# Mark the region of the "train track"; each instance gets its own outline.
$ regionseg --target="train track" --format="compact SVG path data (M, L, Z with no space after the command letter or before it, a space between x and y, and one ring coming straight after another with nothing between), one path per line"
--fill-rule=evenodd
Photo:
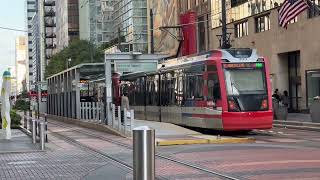
M96 149L92 148L73 139L60 133L51 131L49 130L51 134L62 139L63 139L68 142L76 145L84 149L84 150L88 150L93 152L122 166L130 170L134 170L132 166L125 162L115 158L103 152ZM238 178L234 177L204 168L195 164L190 163L186 162L176 159L157 153L154 155L158 158L166 160L181 165L206 173L211 175L225 179L234 180L239 180ZM77 132L81 134L85 134L85 135L111 143L126 149L133 150L133 149L130 145L102 136L100 136L91 132L85 131L87 130L72 129L71 131ZM52 123L52 121L48 123L51 124L62 127L66 128L72 128L72 126L67 126L64 124L56 123ZM160 176L155 177L158 179L168 179Z

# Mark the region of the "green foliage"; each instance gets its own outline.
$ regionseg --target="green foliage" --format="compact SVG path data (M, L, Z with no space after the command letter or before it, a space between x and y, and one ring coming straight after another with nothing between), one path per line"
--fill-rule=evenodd
M27 90L23 90L19 96L19 98L28 98L29 97L28 94Z
M11 128L14 129L19 128L20 124L21 126L21 121L22 117L18 114L17 113L15 110L11 110L10 112L11 124ZM2 118L1 116L0 122L0 126L2 126Z
M12 128L16 128L20 126L21 125L21 121L22 117L18 114L17 113L15 110L11 110L10 113L11 122L11 126Z
M14 109L22 111L26 111L30 109L30 102L28 102L22 99L18 99L16 102L15 106L12 108Z
M97 62L103 62L103 59L104 55L102 50L90 42L85 40L80 40L76 39L71 42L68 47L65 48L58 53L57 53L51 58L49 63L46 69L45 76L47 77L60 72L66 69L67 67L68 59L71 58L70 66L68 67L72 67L82 63Z

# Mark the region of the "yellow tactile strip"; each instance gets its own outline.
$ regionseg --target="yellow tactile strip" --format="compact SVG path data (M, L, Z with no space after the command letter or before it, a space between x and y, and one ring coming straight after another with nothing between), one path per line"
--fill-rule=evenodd
M231 137L221 136L223 137L218 136L200 135L195 135L191 137L195 137L192 139L187 137L184 139L173 139L175 138L169 139L171 138L166 139L156 138L156 142L157 146L163 146L182 145L201 144L219 144L238 143L254 143L256 139L252 138L243 138Z

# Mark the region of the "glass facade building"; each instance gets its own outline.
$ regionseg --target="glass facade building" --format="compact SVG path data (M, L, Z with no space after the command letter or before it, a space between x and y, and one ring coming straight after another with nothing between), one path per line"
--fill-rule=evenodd
M100 44L105 42L109 42L113 37L113 15L112 17L113 11L113 6L116 2L116 0L79 0L79 16L80 34L80 38L83 39L89 40L95 44Z
M227 19L227 23L229 23L243 19L263 12L280 6L280 5L285 0L226 0ZM212 26L213 28L221 26L221 21L220 23L221 15L221 0L211 0L212 20Z
M148 31L147 30L147 0L122 0L116 2L114 6L113 19L114 17L114 37L118 37L120 32L120 35L124 37L125 41L121 43L125 45L125 50L128 51L147 52Z

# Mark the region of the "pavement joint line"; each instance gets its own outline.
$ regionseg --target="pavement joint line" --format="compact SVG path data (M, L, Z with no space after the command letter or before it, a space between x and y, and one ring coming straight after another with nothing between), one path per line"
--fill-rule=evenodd
M24 150L20 151L1 151L0 154L20 154L29 153L33 153L46 152L46 150L29 150L23 151Z

